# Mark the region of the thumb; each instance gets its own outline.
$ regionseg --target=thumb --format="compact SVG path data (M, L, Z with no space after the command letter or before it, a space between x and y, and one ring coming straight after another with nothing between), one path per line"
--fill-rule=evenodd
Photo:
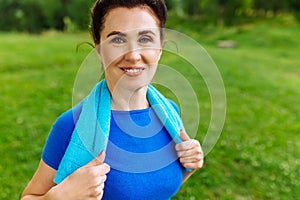
M185 130L181 129L180 130L180 139L181 137L182 141L186 141L190 140L190 138L186 132Z
M91 161L85 165L85 167L89 167L96 166L103 164L103 163L105 159L105 152L103 151L101 151L99 155Z

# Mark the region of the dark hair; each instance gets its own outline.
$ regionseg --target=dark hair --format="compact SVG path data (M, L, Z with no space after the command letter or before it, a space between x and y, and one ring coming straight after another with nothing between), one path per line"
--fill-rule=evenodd
M167 17L167 9L164 0L97 0L94 5L91 12L91 33L95 44L99 44L100 42L100 32L102 31L103 27L104 20L107 13L112 9L118 7L132 8L140 6L147 6L152 9L152 10L156 15L158 18L160 22L160 26L162 29L165 28L165 25Z

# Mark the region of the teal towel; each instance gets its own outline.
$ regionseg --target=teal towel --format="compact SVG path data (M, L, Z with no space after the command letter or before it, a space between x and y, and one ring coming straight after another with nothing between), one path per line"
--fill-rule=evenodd
M77 169L86 164L98 156L101 151L106 150L110 130L111 108L111 96L105 79L98 83L88 96L83 101L82 110L71 137L70 143L69 144L58 168L54 181L57 185ZM147 98L151 106L162 123L176 144L181 142L179 131L185 127L183 127L180 117L170 102L151 85L148 84Z

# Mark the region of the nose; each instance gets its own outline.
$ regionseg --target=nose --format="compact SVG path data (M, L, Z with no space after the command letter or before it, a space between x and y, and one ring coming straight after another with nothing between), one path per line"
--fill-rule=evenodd
M138 50L130 50L129 52L125 53L124 57L127 62L132 63L136 63L141 60L141 52Z

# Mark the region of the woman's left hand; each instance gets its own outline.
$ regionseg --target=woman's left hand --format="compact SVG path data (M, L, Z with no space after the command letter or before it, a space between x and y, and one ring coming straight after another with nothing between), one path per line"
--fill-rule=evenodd
M193 171L195 170L203 167L204 157L204 155L200 144L198 140L192 139L190 139L186 132L182 129L180 132L180 138L181 138L183 142L176 144L175 148L178 156L179 160L183 167L192 169Z

